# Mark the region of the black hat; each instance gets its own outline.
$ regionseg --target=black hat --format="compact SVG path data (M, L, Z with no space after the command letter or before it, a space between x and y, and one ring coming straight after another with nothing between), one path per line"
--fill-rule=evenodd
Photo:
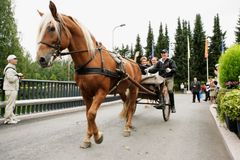
M166 49L164 49L160 52L163 53L168 53L168 50Z

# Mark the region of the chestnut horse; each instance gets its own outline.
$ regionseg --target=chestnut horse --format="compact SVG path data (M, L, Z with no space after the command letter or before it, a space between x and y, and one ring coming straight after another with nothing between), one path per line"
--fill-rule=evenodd
M121 73L117 72L118 65L107 49L95 40L93 35L82 25L75 19L70 16L58 13L55 4L50 1L49 7L51 13L47 14L39 13L42 18L39 28L37 40L38 44L37 55L37 62L43 67L51 66L55 58L62 55L70 54L73 60L75 69L75 79L76 83L79 87L86 105L87 129L86 135L80 147L83 148L87 148L91 146L91 142L90 140L93 135L96 144L100 144L103 140L103 135L98 128L95 121L97 112L101 104L110 91L115 90L120 96L123 101L123 109L120 115L126 119L126 122L123 133L124 136L130 136L132 125L132 119L136 104L136 100L138 92L138 88L129 79L129 78L139 83L141 80L141 73L140 69L136 63L127 59L122 59L121 69ZM69 52L65 53L61 51L67 48ZM128 76L122 76L122 74Z

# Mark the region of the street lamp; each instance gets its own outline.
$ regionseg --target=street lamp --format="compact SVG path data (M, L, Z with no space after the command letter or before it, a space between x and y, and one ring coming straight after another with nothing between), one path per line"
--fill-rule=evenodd
M112 31L112 49L114 52L114 31L118 28L126 26L126 24L120 24L122 25L115 26Z

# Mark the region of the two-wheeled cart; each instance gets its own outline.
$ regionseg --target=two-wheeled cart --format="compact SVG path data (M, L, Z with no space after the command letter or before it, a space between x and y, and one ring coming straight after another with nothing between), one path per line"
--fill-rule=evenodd
M147 76L143 75L142 78L142 80L140 84L138 84L139 90L139 92L137 100L137 104L144 104L151 105L156 108L162 110L164 120L167 122L170 116L171 107L170 106L170 101L167 87L164 78L158 75L151 75Z

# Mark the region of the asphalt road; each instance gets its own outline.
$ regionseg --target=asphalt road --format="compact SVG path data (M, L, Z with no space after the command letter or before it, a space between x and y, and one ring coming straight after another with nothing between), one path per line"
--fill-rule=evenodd
M92 141L92 147L88 149L80 149L80 144L85 134L86 126L85 112L81 111L73 113L21 121L16 125L6 125L0 124L0 160L130 160L214 160L227 160L231 159L229 154L224 145L223 140L209 111L209 102L191 103L191 95L183 94L177 94L175 97L177 113L171 115L170 120L166 122L163 120L162 111L151 107L147 107L139 104L133 120L135 128L130 137L123 137L122 134L124 123L118 116L122 107L121 103L103 107L98 112L97 119L97 123L99 127L104 134L104 139L102 144L96 144Z

